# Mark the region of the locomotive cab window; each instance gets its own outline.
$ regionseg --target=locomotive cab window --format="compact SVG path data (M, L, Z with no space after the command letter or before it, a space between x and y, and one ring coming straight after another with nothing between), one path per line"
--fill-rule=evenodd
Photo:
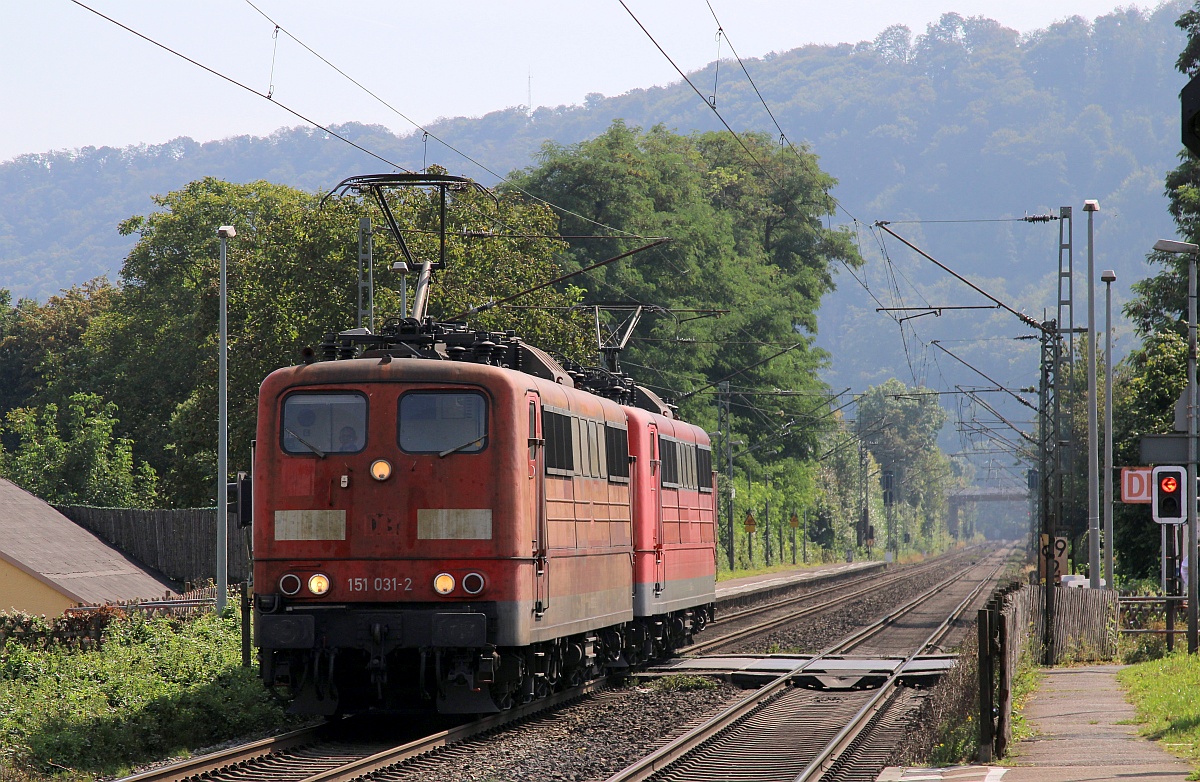
M485 448L487 433L487 404L483 395L475 392L407 392L399 398L398 439L400 449L410 453L477 453Z
M367 427L367 399L358 394L316 393L295 393L286 397L283 404L281 446L285 453L300 455L334 453L356 453L365 447Z

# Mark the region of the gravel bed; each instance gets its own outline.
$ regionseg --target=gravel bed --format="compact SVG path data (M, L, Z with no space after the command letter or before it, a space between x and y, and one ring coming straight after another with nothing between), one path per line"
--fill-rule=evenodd
M721 651L742 654L779 653L814 653L829 646L892 609L909 601L962 568L960 563L949 563L894 585L889 589L859 598L843 606L777 629L769 633Z
M495 782L538 780L579 782L604 779L680 734L685 727L744 697L745 691L722 682L717 688L682 691L666 691L644 686L631 686L595 695L513 728L440 751L394 771L375 774L374 780L419 780L425 782Z

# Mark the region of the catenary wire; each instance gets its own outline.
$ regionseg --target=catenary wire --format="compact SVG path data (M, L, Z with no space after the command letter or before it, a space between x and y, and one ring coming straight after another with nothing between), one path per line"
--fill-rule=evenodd
M392 167L408 173L412 173L409 169L366 148L326 126L302 114L298 111L249 86L206 65L152 38L89 6L79 0L69 0L74 4L149 43L223 80L274 104L301 120L325 132L360 151Z

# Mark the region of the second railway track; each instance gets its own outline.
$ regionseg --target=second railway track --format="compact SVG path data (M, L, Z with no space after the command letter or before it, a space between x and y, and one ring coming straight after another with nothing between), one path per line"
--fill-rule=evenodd
M770 780L809 782L820 779L854 779L878 770L883 764L880 747L871 747L872 738L883 728L900 724L897 717L915 696L899 687L899 672L925 649L942 645L954 620L971 606L1004 565L1004 554L993 554L988 560L947 579L903 606L799 665L696 728L611 777L607 782L632 782L650 779L678 782L763 782ZM798 677L819 667L821 660L854 652L870 654L885 645L892 654L902 649L906 660L877 689L840 691L801 690L791 685ZM873 750L865 755L853 751L866 746ZM954 588L961 582L970 582L970 588Z

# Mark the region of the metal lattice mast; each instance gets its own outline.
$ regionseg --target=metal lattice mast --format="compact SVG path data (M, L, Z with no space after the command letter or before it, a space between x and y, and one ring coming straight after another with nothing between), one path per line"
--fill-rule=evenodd
M1057 388L1059 378L1057 373L1061 367L1061 342L1057 321L1048 321L1044 326L1040 339L1041 353L1041 370L1039 388L1040 456L1039 512L1042 537L1038 548L1042 570L1046 575L1043 636L1046 664L1052 664L1054 659L1053 627L1054 623L1054 606L1053 569L1055 561L1054 540L1061 516L1062 498L1061 442L1057 425L1060 420L1060 403Z
M1057 327L1056 332L1060 338L1055 350L1057 356L1054 369L1052 386L1053 400L1056 464L1054 533L1059 534L1067 524L1065 495L1074 489L1076 449L1070 439L1075 431L1071 400L1076 398L1074 384L1075 326L1074 322L1073 239L1072 207L1063 205L1060 209L1059 234L1059 265ZM1067 406L1062 405L1064 392L1068 402Z
M733 486L733 458L729 382L723 381L718 384L718 425L726 470L726 503L727 547L730 569L735 569L735 548Z

